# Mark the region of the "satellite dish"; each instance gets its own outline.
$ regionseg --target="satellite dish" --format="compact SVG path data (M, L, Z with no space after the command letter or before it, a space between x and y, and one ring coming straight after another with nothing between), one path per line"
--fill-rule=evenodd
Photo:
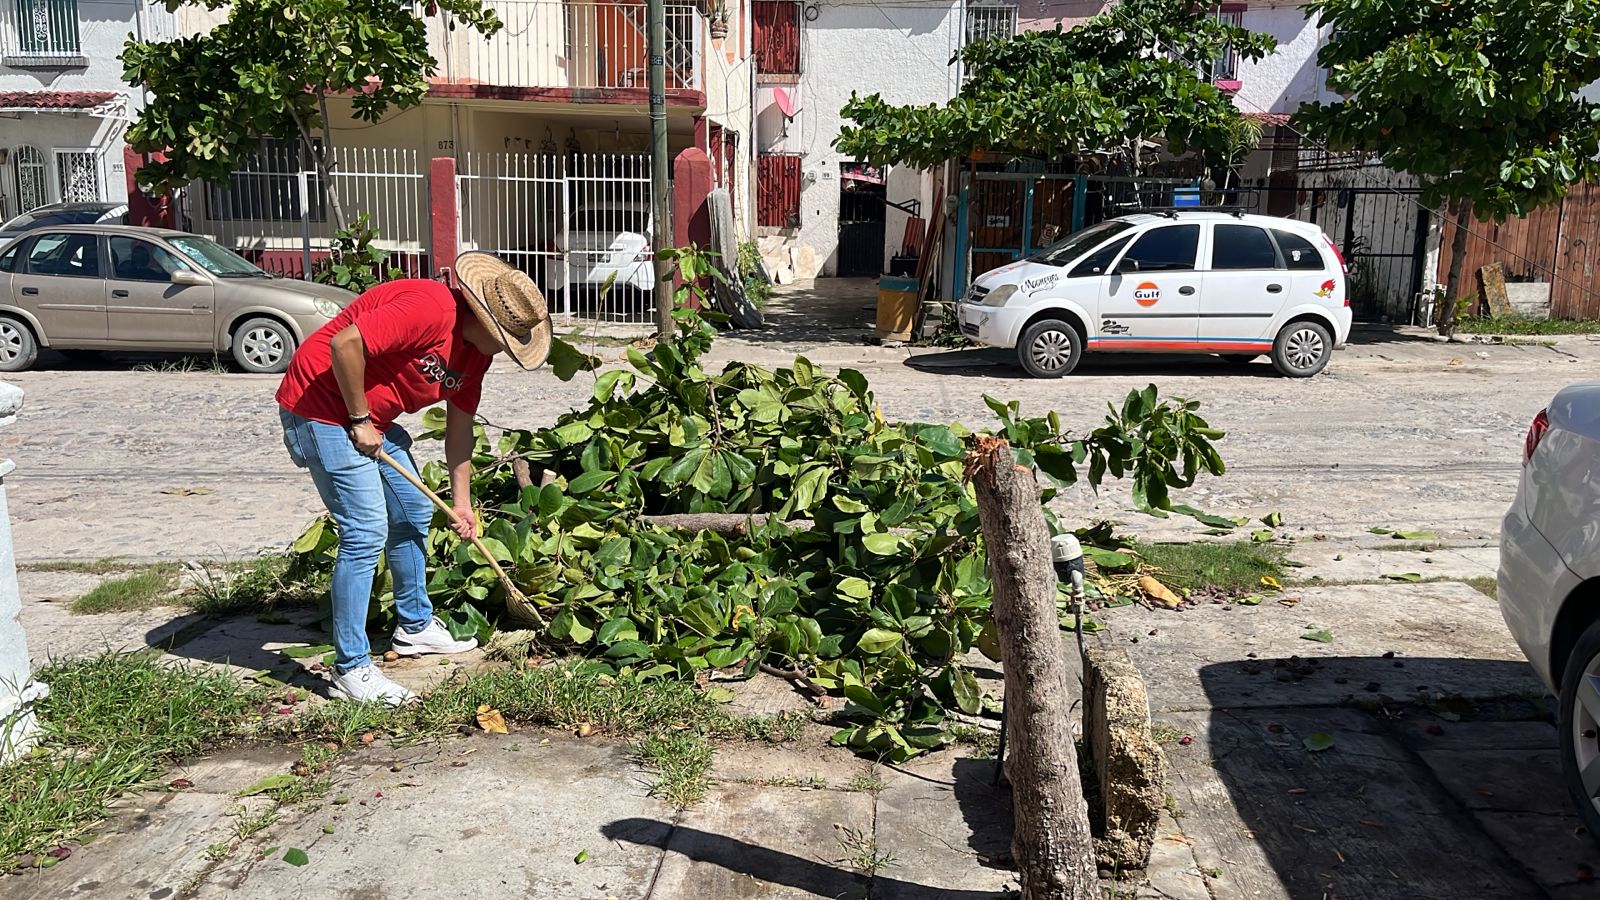
M785 90L781 87L773 87L773 94L775 102L786 119L794 119L796 112L793 101Z

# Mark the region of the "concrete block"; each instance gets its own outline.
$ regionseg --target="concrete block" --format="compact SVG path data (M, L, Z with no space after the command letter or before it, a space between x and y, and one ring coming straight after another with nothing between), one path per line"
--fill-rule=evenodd
M1090 815L1101 826L1097 835L1097 850L1101 866L1113 869L1143 868L1149 859L1164 802L1166 763L1158 743L1153 738L1144 683L1126 653L1119 651L1091 651L1086 682L1086 720L1084 740L1090 751L1099 788L1099 802Z
M1505 284L1507 298L1515 315L1521 317L1539 320L1549 319L1551 310L1551 286L1549 282L1514 282Z

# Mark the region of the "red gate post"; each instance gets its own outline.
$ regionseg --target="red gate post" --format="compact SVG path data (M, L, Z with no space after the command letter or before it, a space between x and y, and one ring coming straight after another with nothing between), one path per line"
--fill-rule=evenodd
M128 202L127 221L129 225L168 228L174 227L170 192L152 196L143 191L138 184L138 172L145 162L145 157L130 147L124 146L123 160Z
M452 157L437 157L430 160L429 179L432 269L435 275L446 269L452 268L458 252L459 230L459 217L456 160Z
M711 248L711 226L708 199L713 184L711 160L705 151L697 147L691 147L679 153L674 161L674 174L672 195L673 211L673 242L676 247L694 246L704 249ZM673 288L679 287L679 280L675 274ZM730 261L721 261L724 268L730 265ZM690 301L700 308L691 296Z

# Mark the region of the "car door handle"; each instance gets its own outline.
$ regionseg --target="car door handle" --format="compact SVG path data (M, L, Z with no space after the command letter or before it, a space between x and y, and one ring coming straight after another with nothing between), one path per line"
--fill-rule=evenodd
M34 296L39 295L40 291L37 287L22 287L21 293L24 295Z
M1186 285L1179 288L1179 293L1186 296L1195 294L1195 287Z
M1268 293L1276 294L1282 292L1283 288L1281 284L1273 283L1267 285L1266 289Z
M130 296L129 291L124 289L115 289L111 292L113 297L126 298Z

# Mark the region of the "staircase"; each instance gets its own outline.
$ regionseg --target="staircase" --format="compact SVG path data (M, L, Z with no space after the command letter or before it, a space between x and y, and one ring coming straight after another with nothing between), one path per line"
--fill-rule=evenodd
M666 11L665 26L666 51L664 57L667 73L666 84L668 88L686 88L694 85L695 59L694 32L696 21L692 7L668 7ZM644 39L648 41L648 28L646 6L638 3L618 3L624 17L631 23ZM648 72L648 57L645 61Z

